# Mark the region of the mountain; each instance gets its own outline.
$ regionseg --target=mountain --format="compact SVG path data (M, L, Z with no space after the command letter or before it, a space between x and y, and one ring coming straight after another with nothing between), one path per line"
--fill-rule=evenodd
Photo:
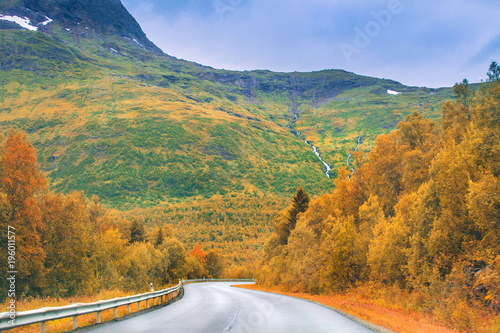
M147 49L158 53L162 52L146 36L136 21L125 8L119 0L108 0L104 1L98 0L26 0L22 1L7 1L1 14L24 18L28 20L30 25L37 28L41 31L51 34L55 25L50 23L55 22L60 27L72 32L72 34L81 37L88 36L90 32L105 35L116 35L135 40Z
M39 162L56 191L84 190L87 195L98 194L107 205L124 208L151 206L220 196L228 198L244 195L288 197L301 185L313 195L332 191L333 181L326 176L325 162L333 168L328 175L334 179L337 167L346 166L346 158L356 147L361 136L359 149L370 150L376 135L390 131L407 115L415 109L432 118L439 117L441 104L451 97L451 89L433 89L405 86L395 81L361 76L341 70L329 70L307 73L278 73L267 71L228 71L215 69L166 55L150 41L119 0L7 0L0 3L0 131L16 128L26 131L38 150Z

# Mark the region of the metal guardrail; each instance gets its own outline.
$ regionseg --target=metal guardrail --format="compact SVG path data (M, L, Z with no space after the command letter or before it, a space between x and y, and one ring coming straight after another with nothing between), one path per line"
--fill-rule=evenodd
M170 288L146 293L107 300L103 300L91 303L72 304L67 306L57 307L50 307L27 311L11 313L9 312L0 313L0 330L12 329L18 327L40 323L40 333L45 333L45 322L72 317L74 329L78 328L77 316L92 313L96 313L96 319L97 323L101 323L101 318L100 313L103 311L113 309L113 318L117 319L117 308L123 306L127 306L128 313L131 313L130 304L137 303L138 310L141 310L141 302L146 301L146 308L150 307L149 301L153 298L153 305L161 304L163 302L167 302L178 296L184 284L203 282L254 282L254 280L207 279L190 280L180 281L178 285ZM14 321L11 320L14 316Z

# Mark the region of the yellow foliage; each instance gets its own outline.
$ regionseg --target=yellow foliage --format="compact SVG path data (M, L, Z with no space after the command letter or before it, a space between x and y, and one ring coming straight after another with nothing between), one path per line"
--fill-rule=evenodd
M434 122L414 113L398 125L398 130L377 137L373 151L369 153L366 161L360 156L355 156L358 165L353 176L345 168L340 170L333 193L312 199L307 211L300 215L297 226L287 244L279 243L279 227L265 246L265 255L260 267L260 275L267 285L279 285L288 290L296 290L318 293L332 291L344 292L353 286L368 282L380 285L382 289L403 288L409 295L408 307L420 311L434 311L438 317L462 331L476 330L481 319L467 302L478 302L465 297L474 298L500 312L498 288L500 260L500 123L500 81L486 83L475 99L474 94L463 90L467 95L443 106L443 121L440 129ZM277 216L277 226L281 218Z

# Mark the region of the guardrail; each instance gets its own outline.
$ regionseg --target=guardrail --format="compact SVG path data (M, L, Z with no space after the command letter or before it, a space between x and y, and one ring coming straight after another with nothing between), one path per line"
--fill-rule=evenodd
M45 333L45 322L72 317L73 319L73 329L78 328L77 316L91 313L95 313L97 323L101 323L101 319L100 312L107 310L113 309L113 318L117 319L117 308L123 306L127 306L128 313L131 313L130 304L137 303L138 310L141 310L141 302L146 301L146 308L150 308L150 300L153 300L153 305L161 304L169 301L177 297L184 284L203 282L254 282L254 280L238 280L216 279L198 279L192 280L179 281L179 284L173 287L161 290L130 296L99 301L91 303L72 304L67 306L57 307L51 307L21 312L12 313L8 312L0 313L0 330L10 329L40 323L40 333ZM12 318L15 319L12 325Z

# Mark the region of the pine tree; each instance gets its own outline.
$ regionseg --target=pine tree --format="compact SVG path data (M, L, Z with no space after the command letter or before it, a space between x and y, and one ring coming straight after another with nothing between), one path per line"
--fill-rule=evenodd
M130 243L141 242L145 241L145 228L143 224L141 223L136 219L134 219L130 228Z
M309 194L300 186L296 191L292 201L292 205L287 215L287 221L286 226L284 229L284 236L283 238L284 244L287 244L289 235L295 228L297 222L297 218L298 214L303 213L308 209L310 198Z
M155 246L158 246L162 244L164 240L165 236L164 238L163 228L160 227L156 236L155 242Z

